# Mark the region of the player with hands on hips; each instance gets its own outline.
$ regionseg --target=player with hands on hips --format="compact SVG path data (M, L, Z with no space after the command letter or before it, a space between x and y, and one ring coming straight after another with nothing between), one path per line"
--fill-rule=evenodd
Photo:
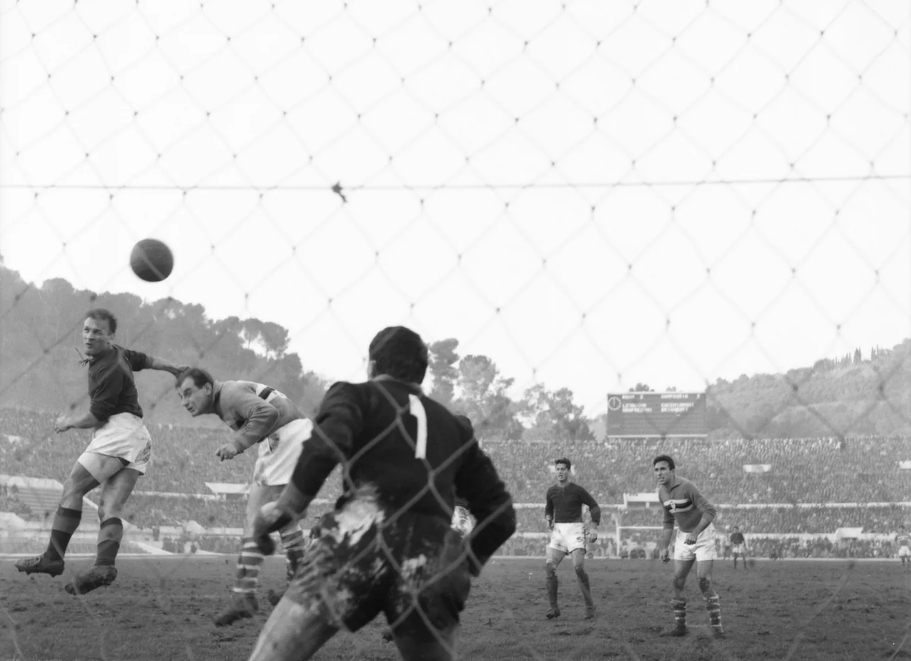
M558 618L561 613L558 603L558 585L557 568L567 554L571 554L576 577L586 606L584 619L594 619L594 607L588 574L585 570L586 539L582 515L582 505L588 505L592 521L587 537L593 542L597 540L601 512L597 502L585 489L570 481L571 461L566 458L556 459L554 466L557 484L549 488L546 494L545 517L551 532L551 538L546 550L545 579L550 607L546 614L547 619Z
M686 625L686 599L684 588L687 577L695 562L700 587L705 603L714 637L723 639L724 635L720 617L720 600L712 585L712 567L716 555L714 525L715 509L692 482L676 475L674 458L661 454L653 459L653 470L658 486L658 497L663 509L663 529L659 545L661 560L667 563L670 559L669 548L675 524L679 527L674 553L675 564L674 581L674 598L671 602L675 618L675 627L662 632L661 636L685 636L688 631Z

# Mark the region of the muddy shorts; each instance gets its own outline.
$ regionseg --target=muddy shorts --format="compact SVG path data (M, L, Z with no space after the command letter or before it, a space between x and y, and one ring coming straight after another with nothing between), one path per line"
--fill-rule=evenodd
M382 612L395 633L424 637L451 630L456 627L470 589L470 578L463 539L443 517L409 513L386 522L389 517L375 501L355 499L322 518L318 538L314 540L284 597L304 607L310 612L319 612L326 622L349 631L356 631Z

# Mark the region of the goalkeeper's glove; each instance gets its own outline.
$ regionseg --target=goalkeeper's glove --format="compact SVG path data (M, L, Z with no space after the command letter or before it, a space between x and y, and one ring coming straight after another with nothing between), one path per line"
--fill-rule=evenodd
M256 515L253 525L253 539L258 549L265 555L272 555L275 551L276 543L270 538L270 533L282 529L297 518L296 514L280 507L275 501L263 506Z

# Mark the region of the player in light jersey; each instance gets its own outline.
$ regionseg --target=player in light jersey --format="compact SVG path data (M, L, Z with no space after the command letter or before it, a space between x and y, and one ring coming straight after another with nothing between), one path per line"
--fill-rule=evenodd
M93 429L92 440L73 466L66 481L54 519L48 547L42 555L18 561L15 567L26 574L41 573L57 576L64 571L64 557L71 538L81 522L84 495L98 486L102 486L98 515L100 523L97 556L93 568L80 574L64 588L71 594L83 594L113 582L117 575L115 562L123 535L122 511L139 477L146 472L151 458L151 437L142 420L143 412L139 404L133 373L145 369L166 371L176 376L183 368L167 361L114 344L118 321L111 312L101 307L86 312L82 334L87 366L90 404L87 412L60 415L55 422L55 432L61 433L71 429Z
M906 531L905 526L900 526L895 538L895 542L898 548L898 557L900 558L902 566L905 571L911 570L911 535Z
M661 633L661 636L683 636L687 634L686 619L686 599L684 590L686 579L695 562L699 584L710 618L710 622L715 638L724 638L720 615L720 600L712 585L712 570L716 552L714 526L715 508L699 491L693 483L675 474L675 462L669 455L659 455L653 461L653 469L659 486L658 497L664 509L663 521L664 525L659 547L662 561L669 562L669 547L675 523L679 528L674 551L675 564L673 609L675 617L675 627Z
M594 619L594 607L588 575L585 570L586 538L582 516L582 505L588 505L592 521L588 534L592 542L597 541L597 529L600 522L600 508L592 496L582 487L570 481L571 461L565 457L554 461L557 484L549 488L546 494L545 517L552 534L546 550L545 575L550 608L545 615L549 619L559 617L561 613L558 603L558 581L556 569L567 554L571 554L576 577L586 605L585 619Z
M221 460L229 460L258 444L258 454L248 497L243 537L231 602L215 619L216 626L229 625L240 619L251 617L258 609L257 592L263 556L252 539L252 522L262 506L276 500L290 480L305 440L311 436L312 424L286 396L269 386L247 381L215 381L209 373L199 368L191 368L178 375L177 389L184 407L194 417L210 413L219 416L235 433L234 438L217 449L216 454ZM279 530L287 559L289 581L300 564L307 544L297 519ZM270 592L269 599L274 605L282 595Z

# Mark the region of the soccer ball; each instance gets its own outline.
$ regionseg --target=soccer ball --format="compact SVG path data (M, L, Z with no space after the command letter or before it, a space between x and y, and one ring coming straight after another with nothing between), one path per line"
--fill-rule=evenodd
M173 255L169 247L164 243L156 239L143 239L135 244L132 250L130 258L130 265L134 273L141 279L148 282L158 282L167 278L172 271L174 263Z

